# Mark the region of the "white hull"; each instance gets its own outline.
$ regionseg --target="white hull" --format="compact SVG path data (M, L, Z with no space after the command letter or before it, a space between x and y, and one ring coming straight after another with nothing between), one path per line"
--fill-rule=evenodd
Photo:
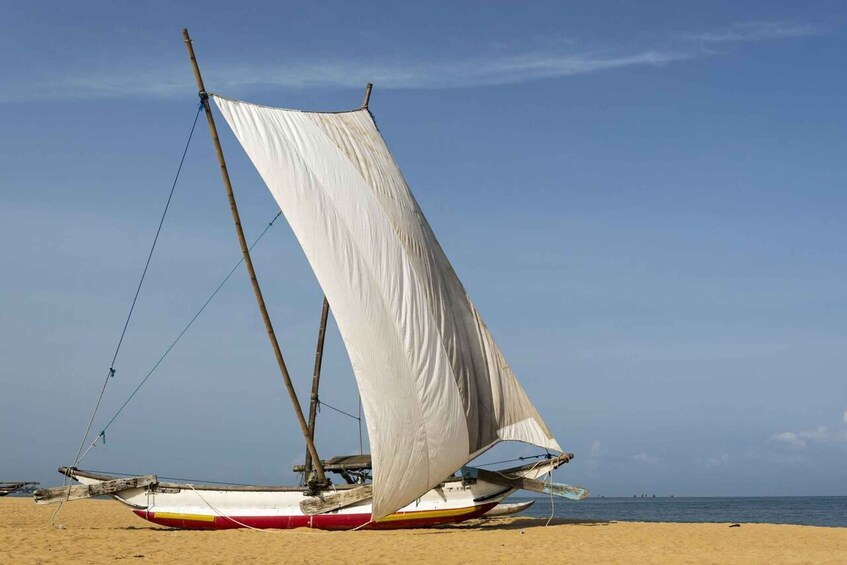
M371 518L372 510L371 499L363 500L339 509L310 516L301 511L301 503L315 498L307 495L302 487L226 487L158 482L145 487L122 490L111 494L115 499L131 507L135 515L156 523L180 528L221 529L246 527L253 528L296 528L301 527L329 529L424 527L458 522L479 516L491 510L517 489L477 479L467 480L457 477L447 479L412 503L392 514L374 522ZM541 477L557 466L553 461L545 461L512 475L533 479ZM85 486L103 483L115 478L72 469L70 475ZM357 485L337 486L338 491L353 490Z

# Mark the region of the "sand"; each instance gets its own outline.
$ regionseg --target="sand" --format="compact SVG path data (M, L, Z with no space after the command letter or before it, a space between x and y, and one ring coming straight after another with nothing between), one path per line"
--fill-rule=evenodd
M122 504L109 500L83 500L66 504L57 519L62 529L53 528L49 522L56 505L37 506L29 498L0 498L0 563L99 563L103 562L156 563L350 563L560 563L565 562L690 563L847 563L847 528L751 524L730 528L728 524L704 524L555 521L545 528L546 520L515 517L473 522L435 529L388 531L331 532L305 530L281 531L236 530L211 532L168 529L150 524L132 515Z

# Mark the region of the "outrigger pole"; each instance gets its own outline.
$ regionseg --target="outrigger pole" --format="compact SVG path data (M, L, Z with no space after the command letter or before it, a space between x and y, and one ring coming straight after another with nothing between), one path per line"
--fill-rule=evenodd
M312 385L310 399L310 406L308 422L308 427L310 438L314 441L316 423L317 407L319 403L319 387L326 328L329 310L329 304L326 296L324 296L317 343ZM307 482L311 471L312 456L309 449L307 449L304 465L304 478ZM373 85L371 83L367 83L361 109L367 109ZM361 450L361 436L360 438L360 452Z
M309 452L313 460L317 478L317 484L309 485L312 490L317 490L320 486L328 484L324 470L295 391L273 328L255 272L241 224L240 218L231 183L208 97L196 59L192 43L187 29L183 29L183 36L193 69L199 92L199 96L204 109L213 143L215 147L223 181L227 194L232 215L244 260L258 305L283 379L287 389L302 431Z

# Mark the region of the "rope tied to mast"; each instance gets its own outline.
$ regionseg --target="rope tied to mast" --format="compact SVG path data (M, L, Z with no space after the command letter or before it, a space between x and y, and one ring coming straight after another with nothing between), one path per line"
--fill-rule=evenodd
M102 443L105 444L105 432L111 426L126 407L161 364L205 309L211 302L240 266L243 262L243 256L232 268L191 319L178 335L171 343L127 399L107 423L99 434L82 454L76 464L78 464L97 444L102 437ZM279 211L255 240L254 240L249 249L252 250L270 229L281 215L281 211Z
M355 420L361 421L361 417L353 415L349 413L337 408L322 401L318 398L316 398L317 403L319 407L324 406L341 414L349 417Z
M86 440L89 434L109 381L116 373L115 365L130 322L156 247L182 169L199 116L203 107L201 103L197 109L175 176L148 255L128 313L109 367L108 372L80 446L74 461L73 468L78 464Z
M83 449L89 435L109 382L116 374L115 365L141 290L169 208L196 126L203 105L201 101L196 111L188 137L163 211L134 296L105 378L93 411L81 440L78 450L73 463L69 468L75 468L79 463L83 455ZM61 508L61 503L50 520L52 525ZM66 475L63 486L68 486L71 477ZM94 441L102 437L105 444L105 429Z

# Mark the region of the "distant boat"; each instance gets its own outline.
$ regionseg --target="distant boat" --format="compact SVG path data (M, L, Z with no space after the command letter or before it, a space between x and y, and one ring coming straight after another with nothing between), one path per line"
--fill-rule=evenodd
M38 482L27 481L13 482L4 481L0 481L0 496L5 496L11 494L28 486L35 486L39 484Z
M55 502L108 494L131 507L138 516L162 525L197 529L314 527L328 529L419 527L457 522L483 515L519 489L577 499L589 495L585 489L539 480L573 457L560 447L515 376L454 271L399 170L368 109L369 83L362 106L352 111L322 113L266 107L206 93L186 29L183 33L214 143L244 259L270 340L309 453L302 470L306 485L271 487L249 486L208 486L160 482L155 474L122 479L69 467L59 471L83 484L36 491L35 502ZM212 111L214 102L267 185L301 245L325 294L308 423L301 409L266 310L241 226ZM324 331L330 304L351 362L364 408L372 453L320 460L314 442L314 422ZM534 463L493 471L462 466L501 441L522 441L548 451ZM338 473L348 484L332 485L326 473Z

